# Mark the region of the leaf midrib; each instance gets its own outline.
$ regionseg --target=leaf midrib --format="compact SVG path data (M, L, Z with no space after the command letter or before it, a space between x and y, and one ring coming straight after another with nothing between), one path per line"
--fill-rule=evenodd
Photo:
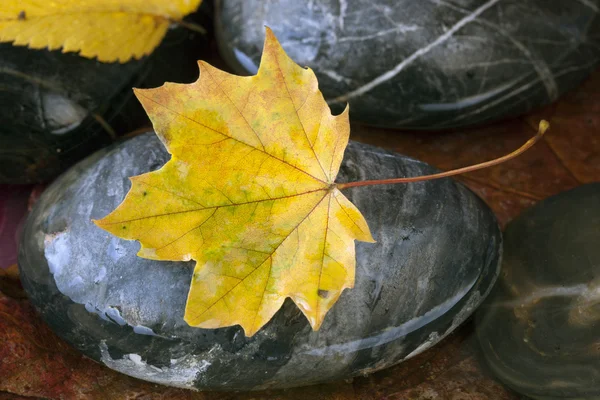
M329 192L329 187L325 187L305 192L292 195L276 197L273 198L256 200L240 203L235 203L215 206L199 208L182 211L177 211L159 214L152 215L136 218L131 219L112 222L103 223L103 225L113 225L153 218L195 212L222 208L240 206L257 203L264 202L281 200L305 195L321 191L325 191ZM160 190L162 189L155 186L154 187ZM188 201L194 202L192 199Z

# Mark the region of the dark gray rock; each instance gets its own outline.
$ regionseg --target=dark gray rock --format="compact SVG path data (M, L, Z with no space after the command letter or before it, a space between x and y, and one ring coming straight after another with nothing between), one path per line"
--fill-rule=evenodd
M318 332L312 332L308 322L292 302L288 300L272 320L252 338L246 338L239 327L208 330L189 327L182 319L194 263L156 262L135 256L140 244L119 239L94 226L90 219L103 217L121 202L129 187L128 177L159 168L169 157L155 135L147 134L100 152L71 169L45 191L26 223L19 259L23 284L44 319L57 333L88 356L116 370L149 381L188 388L241 390L301 386L370 372L395 364L432 346L463 322L483 300L497 277L501 247L501 233L489 208L466 188L452 180L353 189L344 191L364 214L378 243L357 243L356 288L344 292ZM434 169L423 163L367 145L350 143L340 174L340 181L431 173Z
M498 378L518 392L536 399L600 399L600 182L583 186L547 199L522 214L507 227L505 234L505 256L501 277L495 289L477 315L477 334L487 362Z
M162 85L166 81L191 82L197 79L198 71L196 60L203 57L208 45L208 39L203 35L192 33L186 28L180 27L169 31L158 48L148 57L123 63L103 63L61 51L35 50L5 42L0 44L0 156L0 183L20 184L44 182L50 181L78 161L112 142L114 133L123 134L149 124L145 112L133 94L132 87L154 87ZM195 22L207 21L205 7L190 17Z
M222 55L238 73L255 73L262 50L265 24L273 29L287 52L297 63L313 68L319 79L320 87L332 106L339 107L348 100L353 119L375 125L399 128L437 129L470 125L517 115L549 103L566 91L578 85L600 62L600 0L448 0L314 0L307 3L293 0L218 0L216 20Z
M112 142L111 133L98 119L112 122L126 102L132 101L131 87L139 84L143 71L147 65L144 60L125 63L101 63L96 60L86 59L72 53L64 54L59 51L35 50L2 42L0 46L0 160L0 183L20 184L45 182L55 177L85 156Z

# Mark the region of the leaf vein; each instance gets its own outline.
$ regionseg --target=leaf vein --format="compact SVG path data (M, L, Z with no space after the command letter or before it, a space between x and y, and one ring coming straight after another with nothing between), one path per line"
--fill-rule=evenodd
M323 167L320 160L315 152L313 144L310 140L306 131L304 124L299 115L290 92L285 78L285 74L283 72L279 63L279 61L275 56L275 61L277 65L277 68L282 78L282 81L286 90L288 97L292 104L292 108L294 109L294 115L296 116L299 123L302 128L304 135L311 150L323 173L326 179L330 179L330 178Z
M258 140L262 147L262 150L265 151L265 146L260 137L256 131L250 124L245 116L232 100L222 87L221 83L217 81L207 68L204 69L209 76L212 80L225 96L235 109L240 115L246 124L254 134Z
M203 315L207 312L219 302L223 299L249 276L253 273L259 268L270 258L272 258L272 256L293 232L297 231L299 227L311 214L321 203L327 196L328 191L315 205L307 214L293 229L285 236L273 251L271 255L270 255L251 271L243 277L241 281L235 285L220 297L213 302L210 306L203 311L194 315L195 316L190 319L195 320Z
M322 188L309 191L293 195L288 195L270 199L262 199L248 202L244 203L234 203L230 204L211 207L200 208L188 210L171 212L129 219L112 222L103 223L103 225L113 225L122 223L131 222L147 219L166 216L188 213L220 208L240 206L254 203L267 202L281 200L300 196L321 191L328 191L328 188Z
M138 95L143 97L148 100L151 101L164 108L168 111L175 114L180 117L184 118L198 125L229 138L235 141L262 152L286 165L287 165L301 172L322 183L326 184L328 183L322 180L294 165L284 160L279 158L265 150L259 149L245 142L215 129L199 122L185 115L179 113L149 97L145 95L141 91L137 91Z

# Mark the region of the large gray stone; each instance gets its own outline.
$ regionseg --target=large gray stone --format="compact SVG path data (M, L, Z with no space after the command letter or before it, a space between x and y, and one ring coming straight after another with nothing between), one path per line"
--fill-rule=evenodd
M189 327L182 319L194 263L159 262L136 257L139 243L116 238L95 226L90 219L104 217L121 202L130 185L128 177L159 168L170 158L154 134L146 134L94 155L67 172L44 193L26 223L19 259L23 284L44 319L63 338L90 357L118 371L154 382L188 388L241 390L298 386L350 377L387 367L421 352L438 342L467 318L484 299L497 275L501 249L501 234L494 216L486 205L465 187L450 179L413 184L356 188L344 191L365 216L378 243L357 243L356 288L345 291L316 333L289 299L271 321L252 338L246 338L239 327L208 330ZM346 152L338 181L416 175L434 171L424 163L366 145L351 143Z
M600 399L600 182L582 186L544 200L521 215L506 227L505 258L499 283L477 315L477 333L486 361L498 378L518 392L536 399Z
M577 86L600 62L600 0L315 0L308 2L292 0L218 0L216 20L221 52L232 67L240 73L255 73L262 50L265 24L273 29L287 52L298 64L314 69L325 97L338 108L348 101L353 119L375 125L399 128L438 129L476 124L517 115L549 103L566 91Z

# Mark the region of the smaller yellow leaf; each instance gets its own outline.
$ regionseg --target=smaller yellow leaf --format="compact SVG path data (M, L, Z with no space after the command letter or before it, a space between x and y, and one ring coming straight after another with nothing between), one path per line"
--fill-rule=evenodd
M16 45L26 45L35 49L47 48L51 50L62 48L64 52L79 52L81 56L89 58L98 57L98 61L107 62L119 61L123 63L133 58L138 59L151 53L162 40L171 22L180 20L186 15L196 10L202 0L60 0L48 1L26 0L1 0L0 15L0 42L12 42Z

